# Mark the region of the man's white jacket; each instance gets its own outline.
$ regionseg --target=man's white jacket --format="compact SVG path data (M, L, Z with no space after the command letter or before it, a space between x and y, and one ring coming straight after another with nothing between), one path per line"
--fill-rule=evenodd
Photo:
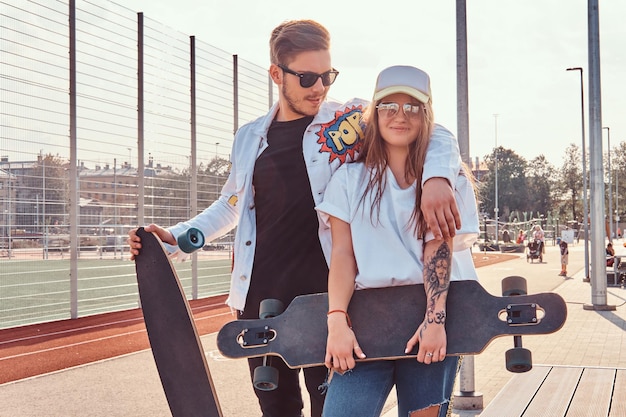
M219 237L237 227L234 245L234 265L231 277L230 291L227 304L238 311L244 309L252 271L256 241L256 217L252 179L256 160L267 147L267 132L278 110L277 102L267 114L241 127L235 135L231 156L231 168L228 179L222 189L220 198L191 220L179 223L168 229L175 237L192 226L201 229L207 242ZM354 160L359 150L363 136L362 114L369 102L359 99L353 99L345 103L325 101L303 136L303 153L315 206L322 202L325 188L336 169L346 162ZM444 177L453 185L460 168L460 158L457 140L446 128L436 125L428 147L422 182L434 177ZM331 237L329 228L319 221L319 237L326 260L330 261ZM178 248L167 245L169 250L174 251Z

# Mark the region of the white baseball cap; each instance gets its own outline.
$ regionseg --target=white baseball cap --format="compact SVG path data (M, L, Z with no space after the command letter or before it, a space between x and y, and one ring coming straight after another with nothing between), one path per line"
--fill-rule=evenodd
M381 71L377 79L374 97L375 102L389 95L397 93L404 93L409 95L426 104L429 100L431 95L429 75L416 67L408 66L392 66Z

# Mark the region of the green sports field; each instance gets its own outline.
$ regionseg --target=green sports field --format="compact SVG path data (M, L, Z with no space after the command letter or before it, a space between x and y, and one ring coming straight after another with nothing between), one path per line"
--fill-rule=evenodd
M0 262L0 329L41 322L71 318L70 261L66 259L12 259L2 258ZM134 262L128 260L112 259L78 259L78 272L76 301L78 308L78 317L106 312L135 308L139 307ZM220 257L199 257L198 267L197 293L199 298L226 293L229 285L231 260ZM173 263L189 299L192 294L192 261Z

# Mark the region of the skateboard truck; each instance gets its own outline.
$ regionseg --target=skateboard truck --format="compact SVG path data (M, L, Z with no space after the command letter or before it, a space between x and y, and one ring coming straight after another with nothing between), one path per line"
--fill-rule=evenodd
M255 368L253 375L253 386L260 391L270 391L274 390L278 387L279 377L279 373L277 369L271 366L271 359L266 354L263 358L263 365ZM266 345L276 337L276 331L265 325L266 326L249 329L244 329L238 338L238 342L244 347L251 347L261 345ZM265 319L274 317L280 314L284 311L284 305L281 300L273 299L266 299L261 301L259 308L259 315L260 319Z
M537 315L537 304L533 303L527 304L512 304L507 306L506 311L506 320L508 324L512 326L520 325L529 325L538 324L539 321Z
M262 346L266 345L276 337L276 331L268 326L264 326L255 328L245 329L241 332L237 338L238 343L244 348L250 348Z
M522 337L519 335L514 335L514 347L506 351L505 356L506 369L511 372L516 373L521 373L526 372L532 369L532 356L531 351L522 347ZM531 303L529 304L509 304L506 309L507 315L507 323L511 326L521 326L537 324L539 321L537 317L537 304ZM502 279L502 292L504 296L518 296L527 294L527 282L525 278L518 276L510 276Z

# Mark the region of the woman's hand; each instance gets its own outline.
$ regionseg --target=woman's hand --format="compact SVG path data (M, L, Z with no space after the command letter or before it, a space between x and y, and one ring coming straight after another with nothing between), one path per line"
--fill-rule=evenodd
M407 343L406 349L407 353L413 349L416 343L419 343L417 360L426 364L443 361L446 355L447 339L445 328L446 318L446 303L450 279L450 273L452 261L451 248L452 238L443 241L434 239L427 242L424 247L424 287L427 308L424 319L414 335Z
M342 373L354 368L356 363L355 356L361 359L366 357L360 347L353 331L347 324L344 316L337 314L333 314L328 317L328 325L329 331L327 341L327 346L325 360L325 366L337 372Z
M445 313L441 312L437 314L432 312L429 312L411 339L407 342L406 349L406 354L413 350L416 344L420 344L417 356L417 361L427 364L444 360L447 352L447 338L444 324L445 322Z

